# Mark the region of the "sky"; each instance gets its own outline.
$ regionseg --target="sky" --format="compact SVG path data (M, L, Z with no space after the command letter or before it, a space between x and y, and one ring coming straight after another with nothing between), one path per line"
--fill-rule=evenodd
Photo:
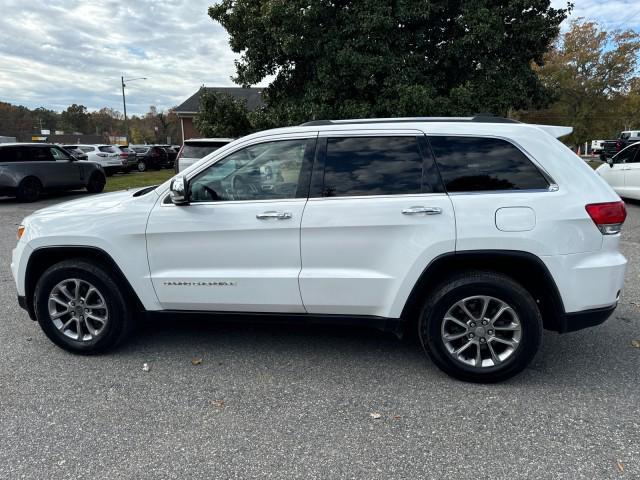
M206 8L216 0L0 0L0 100L33 108L41 106L59 111L74 103L82 104L92 110L108 107L122 111L121 78L147 77L147 79L126 83L127 114L144 114L153 104L161 111L180 104L201 86L233 86L234 61L237 57L228 46L228 36L222 27L208 17ZM640 3L636 0L572 0L575 6L571 18L583 17L599 22L608 28L630 28L640 31ZM563 7L565 0L552 0L552 6Z

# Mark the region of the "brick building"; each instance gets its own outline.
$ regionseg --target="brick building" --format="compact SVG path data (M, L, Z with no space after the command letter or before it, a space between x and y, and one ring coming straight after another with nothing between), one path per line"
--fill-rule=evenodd
M194 118L198 113L201 95L206 91L213 91L217 93L230 95L238 99L245 101L249 112L264 105L261 94L262 88L220 87L202 87L174 110L180 120L183 139L197 138L202 136L195 127L194 122Z

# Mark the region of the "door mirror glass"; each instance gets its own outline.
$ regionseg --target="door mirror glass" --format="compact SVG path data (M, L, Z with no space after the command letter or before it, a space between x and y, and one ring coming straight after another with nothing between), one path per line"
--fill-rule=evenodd
M178 176L172 180L170 187L170 196L171 200L174 205L185 205L189 203L188 194L188 185L186 179L182 176Z
M608 163L610 167L612 167L614 163L613 158L606 158L607 165Z

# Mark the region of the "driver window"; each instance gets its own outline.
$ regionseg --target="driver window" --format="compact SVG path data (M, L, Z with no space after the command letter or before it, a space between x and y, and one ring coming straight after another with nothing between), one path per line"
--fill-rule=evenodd
M69 155L66 154L66 153L59 149L55 148L50 148L51 153L55 161L69 161L70 159Z
M638 146L633 145L618 153L613 159L614 163L627 163L632 161L635 155L638 150Z
M199 174L190 181L191 203L218 201L287 199L295 198L303 162L307 139L299 139L262 143L244 148L218 161Z

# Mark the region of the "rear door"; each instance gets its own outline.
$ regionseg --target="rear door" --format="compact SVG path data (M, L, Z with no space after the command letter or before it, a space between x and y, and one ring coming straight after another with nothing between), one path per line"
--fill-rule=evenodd
M344 314L389 317L399 317L409 293L425 267L435 256L455 250L455 221L451 201L443 190L423 133L414 130L377 131L371 130L320 132L319 153L314 169L311 194L303 215L301 233L302 268L299 281L302 298L307 312L317 314Z

